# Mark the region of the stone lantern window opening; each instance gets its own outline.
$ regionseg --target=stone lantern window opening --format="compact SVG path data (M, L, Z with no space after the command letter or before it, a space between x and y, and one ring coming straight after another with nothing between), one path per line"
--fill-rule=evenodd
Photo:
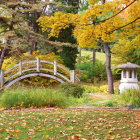
M134 72L134 78L137 78L137 74L135 69Z
M129 78L132 78L132 70L129 70Z
M123 78L126 78L126 70L124 70L123 73Z

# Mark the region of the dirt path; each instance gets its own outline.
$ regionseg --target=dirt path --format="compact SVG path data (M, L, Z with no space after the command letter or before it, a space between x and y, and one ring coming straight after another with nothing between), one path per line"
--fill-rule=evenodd
M106 100L111 99L111 95L107 94L97 93L90 93L89 96L89 98L94 99L92 100L98 99L102 99Z

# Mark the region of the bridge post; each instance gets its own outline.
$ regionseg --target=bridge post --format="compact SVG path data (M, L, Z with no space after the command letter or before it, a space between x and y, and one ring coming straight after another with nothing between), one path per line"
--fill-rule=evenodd
M40 72L40 60L41 59L37 58L37 72Z
M54 75L57 75L57 63L58 62L54 61Z
M0 78L1 88L4 84L4 71L2 69L0 72Z
M73 84L75 81L75 71L74 70L70 70L70 80Z
M19 74L22 75L22 60L20 60L19 63Z

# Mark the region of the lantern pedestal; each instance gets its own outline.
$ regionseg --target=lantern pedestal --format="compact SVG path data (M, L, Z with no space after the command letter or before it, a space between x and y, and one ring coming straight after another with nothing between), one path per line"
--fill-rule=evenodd
M135 89L139 90L140 89L138 84L136 83L122 83L119 85L119 89L120 93L122 93L126 90L131 89Z

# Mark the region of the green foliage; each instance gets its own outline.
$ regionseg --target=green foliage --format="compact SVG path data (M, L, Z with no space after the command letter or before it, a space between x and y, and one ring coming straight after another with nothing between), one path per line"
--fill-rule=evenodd
M77 48L75 47L71 47L67 46L69 47L64 46L62 51L59 53L58 54L60 55L61 59L63 59L65 65L71 69L74 70L75 69L75 65L78 52Z
M81 64L86 63L92 62L91 61L92 57L91 59L90 55L86 55L84 56L78 56L77 59L77 63L83 63Z
M133 63L135 63L139 65L140 65L140 48L133 48L135 49L131 49L128 53L129 58L130 56L130 61Z
M54 0L55 2L59 2L65 5L69 5L67 6L69 7L65 8L65 12L72 13L77 13L78 11L79 6L81 2L82 1L76 0Z
M92 62L89 62L77 65L77 69L80 69L82 71L82 75L81 75L80 79L85 82L93 82L95 78L99 81L104 80L106 80L106 73L105 64L104 64L100 61L96 61L96 63L97 64L93 65Z
M22 107L28 108L26 107L41 107L45 106L52 107L58 106L59 107L67 106L69 102L69 98L65 96L66 95L59 91L55 91L50 89L41 89L37 88L39 89L22 89L6 90L3 94L0 99L1 106L5 108L17 107L21 108Z
M130 89L132 90L128 90L124 91L125 92L121 94L120 97L122 101L124 104L128 104L129 106L129 104L135 107L140 107L140 90Z
M113 107L117 105L117 102L115 100L111 100L104 104L105 107Z
M130 62L140 65L140 48L135 48L137 49L131 49L128 54L129 58L129 62ZM138 78L140 81L140 70L138 70Z
M77 68L81 70L82 70L82 74L80 78L82 81L88 81L86 80L91 79L93 82L94 78L94 75L93 66L92 66L88 63L84 63L86 64L81 64L77 65Z
M60 89L65 95L70 96L78 97L78 98L82 97L84 90L85 89L78 84L72 83L65 83L60 85Z
M84 0L83 2L82 0L81 8L80 6L79 12L81 15L87 10L89 5L88 4L88 0Z
M123 48L123 45L122 48L116 48L118 49L114 48L114 50L116 49L116 51L114 51L114 59L113 61L115 62L112 62L116 65L120 65L119 64L130 62L133 63L140 65L140 48L132 48L130 44L129 48L130 47L127 52L127 53L123 50L127 50L127 48ZM114 69L113 70L113 75L115 80L119 80L121 76L121 70L116 68ZM138 70L138 78L140 81L140 70Z
M121 78L121 69L116 68L112 69L112 71L114 80L120 80Z
M77 46L76 48L75 46L73 47L65 45L63 46L61 46L61 48L57 50L57 49L55 50L57 55L61 55L60 56L63 60L65 65L72 70L76 69L75 68L75 65L78 52ZM50 40L55 41L63 42L68 43L68 42L72 44L76 44L76 40L74 36L73 35L73 28L75 28L71 25L65 29L63 29L61 30L61 34L59 34L58 38L56 37L51 37ZM68 7L63 10L67 13L77 13L78 11L79 0L55 0L53 1L59 2L65 5L68 5Z

